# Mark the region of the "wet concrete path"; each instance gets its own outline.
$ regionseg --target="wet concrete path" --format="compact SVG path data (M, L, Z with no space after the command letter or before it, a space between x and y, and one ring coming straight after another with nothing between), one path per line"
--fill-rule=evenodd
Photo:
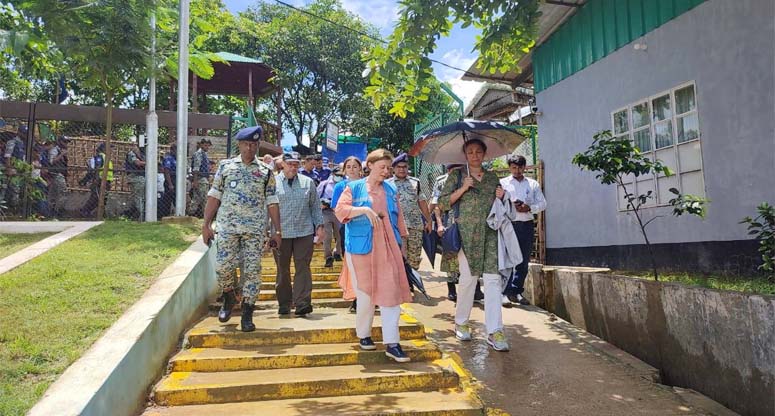
M482 306L475 306L471 318L474 335L473 342L463 343L455 339L453 329L454 303L446 299L447 291L445 274L431 272L430 264L423 259L423 274L431 301L418 294L409 311L429 329L433 331L430 335L444 350L458 353L473 376L481 382L479 394L488 407L498 409L512 415L732 415L736 414L696 392L661 385L651 380L659 375L656 370L609 344L534 306L503 308L504 325L511 348L510 352L495 352L485 343L484 312Z

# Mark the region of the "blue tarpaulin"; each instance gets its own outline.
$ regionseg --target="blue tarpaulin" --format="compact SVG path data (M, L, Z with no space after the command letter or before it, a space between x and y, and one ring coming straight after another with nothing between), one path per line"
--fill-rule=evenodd
M347 157L354 156L358 157L361 161L365 161L367 154L367 143L340 143L337 144L338 151L334 152L325 147L324 146L322 155L335 163L345 162L344 161Z

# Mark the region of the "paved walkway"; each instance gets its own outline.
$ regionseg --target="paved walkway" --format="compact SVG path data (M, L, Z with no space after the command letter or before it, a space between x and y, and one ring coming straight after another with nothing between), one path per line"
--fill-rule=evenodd
M17 234L36 233L55 232L58 234L53 235L20 250L4 258L0 259L0 274L7 272L29 261L68 240L102 223L101 221L69 221L53 222L6 222L0 223L0 233L7 234Z
M731 411L699 394L654 383L651 378L658 376L656 370L600 339L558 319L537 307L514 307L503 310L504 324L512 351L505 353L495 352L485 343L483 307L475 307L471 317L476 338L470 343L462 343L454 338L453 326L454 304L446 299L447 290L445 277L438 273L424 272L426 287L433 299L411 304L409 313L413 315L429 329L433 330L429 337L437 342L443 350L458 352L465 366L480 383L480 396L487 407L498 409L514 415L735 415ZM430 270L430 264L424 261L425 270Z

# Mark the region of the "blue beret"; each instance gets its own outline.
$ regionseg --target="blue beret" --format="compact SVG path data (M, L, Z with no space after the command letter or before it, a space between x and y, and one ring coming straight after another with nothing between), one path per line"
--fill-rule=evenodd
M246 140L251 141L257 142L261 139L263 135L263 131L261 126L255 126L253 127L249 127L239 130L234 138L238 141Z
M406 153L403 153L396 157L395 157L392 163L393 168L394 167L399 163L408 163L408 157Z

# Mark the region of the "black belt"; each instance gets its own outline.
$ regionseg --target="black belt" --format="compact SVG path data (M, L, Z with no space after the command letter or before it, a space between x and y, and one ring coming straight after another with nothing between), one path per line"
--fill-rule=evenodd
M532 223L535 221L533 220L526 221L522 221L514 220L516 221L512 221L512 223Z

